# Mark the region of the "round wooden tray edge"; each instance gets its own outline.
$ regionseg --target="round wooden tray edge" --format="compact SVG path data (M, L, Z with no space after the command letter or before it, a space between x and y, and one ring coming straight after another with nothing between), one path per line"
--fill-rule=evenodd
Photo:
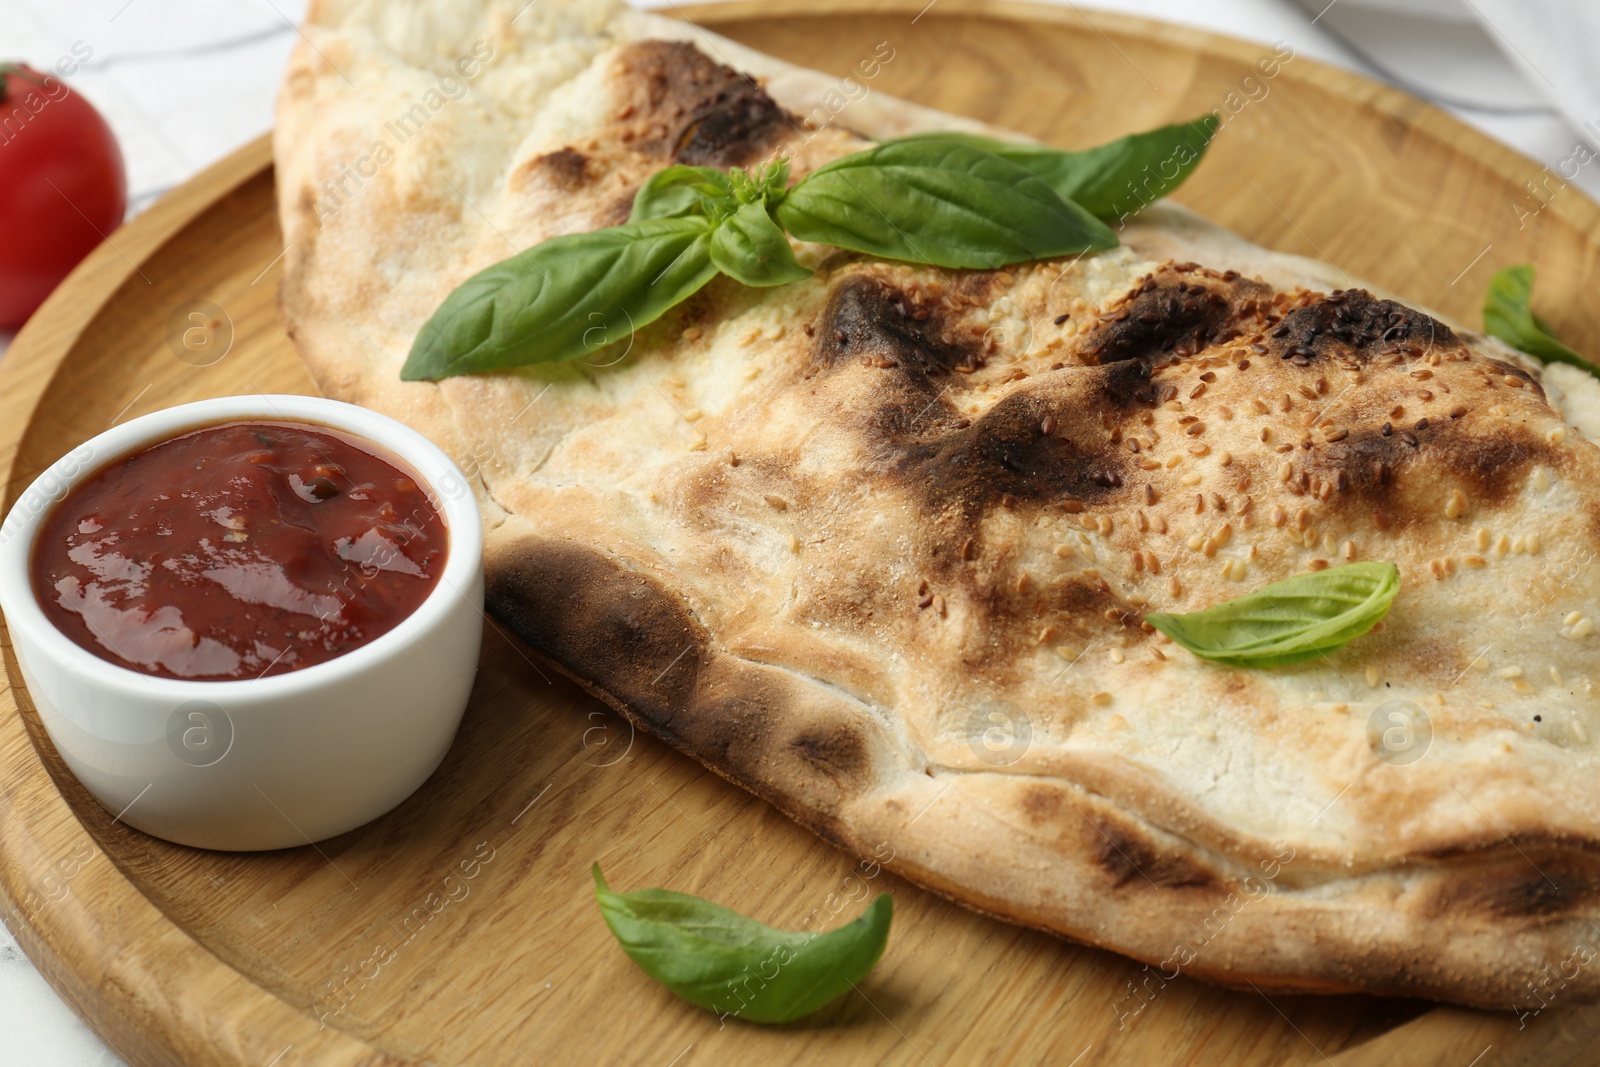
M1518 186L1546 169L1543 164L1507 144L1473 128L1437 106L1411 94L1368 77L1313 58L1297 57L1289 70L1296 79L1370 107L1438 141L1459 146L1464 139L1471 144L1473 157ZM1114 11L1095 11L1092 17L1077 4L1045 4L1024 0L941 0L937 8L941 17L987 17L1078 26L1105 36L1108 29L1126 36L1145 38L1231 56L1247 71L1264 54L1263 45L1241 38L1167 21ZM669 12L688 21L707 24L770 17L774 12L774 0L728 0L718 3L685 5ZM1600 202L1577 189L1578 195L1551 201L1547 210L1568 219L1585 232L1600 234ZM931 6L921 0L875 0L872 10L918 16ZM861 0L818 0L802 7L809 14L860 12Z

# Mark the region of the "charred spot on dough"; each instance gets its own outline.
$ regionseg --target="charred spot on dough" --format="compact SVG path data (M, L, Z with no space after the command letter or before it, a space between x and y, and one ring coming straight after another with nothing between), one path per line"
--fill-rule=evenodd
M1142 618L1142 605L1136 606L1116 592L1096 568L1053 576L1040 574L1019 585L1019 577L1028 572L1007 568L983 586L975 587L972 600L989 626L1003 629L1013 626L1032 635L1044 624L1055 628L1059 640L1092 641L1129 628L1138 637L1144 636L1136 629Z
M1495 859L1442 880L1429 909L1431 913L1455 916L1480 915L1502 919L1512 917L1553 919L1576 912L1588 912L1600 896L1600 873L1592 857L1573 855L1539 855L1537 844L1524 841L1516 854ZM1531 861L1526 854L1539 857Z
M1059 789L1043 784L1030 786L1023 791L1020 798L1022 811L1031 823L1038 825L1059 818L1064 807L1064 797Z
M999 401L971 425L952 432L931 445L906 449L905 473L912 484L921 486L935 504L976 515L996 505L1021 502L1053 502L1067 499L1096 502L1113 498L1125 489L1126 453L1111 447L1099 425L1072 418L1073 413L1046 392L1015 392ZM1067 436L1081 428L1084 441Z
M1434 522L1442 503L1436 500L1459 488L1474 506L1499 505L1519 491L1531 468L1538 463L1558 464L1554 448L1538 434L1517 425L1484 433L1472 424L1446 419L1432 420L1421 430L1414 424L1379 426L1364 425L1350 430L1343 440L1323 446L1307 454L1305 469L1313 483L1331 484L1330 504L1346 499L1365 507L1382 505L1387 521L1402 527L1413 521Z
M678 746L734 782L777 805L797 821L830 840L840 842L848 839L843 827L833 816L845 799L858 796L872 782L872 739L865 728L836 706L832 697L820 697L813 683L780 670L732 663L724 656L703 671L694 704L685 710Z
M1339 492L1348 491L1361 500L1376 502L1385 500L1393 494L1396 477L1404 474L1419 457L1419 448L1409 445L1405 439L1391 432L1386 435L1378 427L1362 427L1353 431L1343 440L1311 454L1309 468L1315 479L1332 478Z
M701 728L695 739L695 756L714 762L721 769L755 764L771 740L774 719L780 719L785 700L782 692L756 682L737 692L711 691L697 707Z
M624 196L614 198L610 203L599 211L596 216L596 228L605 228L622 225L627 222L632 213L633 206L637 191L636 189Z
M645 40L625 44L617 53L618 82L627 101L617 116L623 127L621 139L646 154L686 164L724 167L746 163L759 157L792 123L786 112L749 76L718 63L685 41Z
M1003 281L1002 276L1015 280L1015 271L989 270L966 270L956 272L951 276L950 293L958 301L977 306L987 307L995 297L997 290L1005 288L1007 283Z
M486 558L486 603L490 611L530 645L628 707L669 742L681 738L674 717L691 702L708 644L706 635L677 598L653 578L630 568L624 561L570 541L530 536L493 545Z
M962 650L962 666L998 681L1021 680L1010 672L1015 661L1027 658L1037 646L1036 635L1043 626L1054 630L1053 643L1083 647L1115 635L1130 633L1142 638L1137 626L1142 616L1097 574L1078 572L1052 578L1043 577L1018 585L1023 571L1006 569L983 581L966 574L965 588L966 600L975 625L992 638ZM965 573L960 561L935 556L934 573L945 576Z
M815 332L813 366L824 370L851 364L863 364L875 369L899 371L901 377L918 385L958 370L971 371L983 365L977 345L954 340L935 310L918 305L909 293L869 274L851 274L833 287Z
M1258 314L1270 297L1270 289L1262 283L1246 279L1233 272L1222 274L1193 265L1168 263L1155 270L1102 316L1101 321L1079 339L1076 349L1086 363L1106 365L1138 359L1149 364L1164 354L1184 356L1239 335L1242 322Z
M838 723L811 725L789 741L790 749L816 771L841 781L854 781L862 779L868 769L869 761L866 743L857 730Z
M1211 887L1217 883L1212 873L1179 854L1163 849L1144 832L1104 813L1097 816L1085 815L1089 823L1086 832L1094 861L1112 880L1113 886L1119 888L1131 882L1163 889Z
M527 164L530 173L544 178L550 185L564 192L578 192L590 181L589 160L587 156L569 147L565 147L536 157Z
M917 437L930 438L954 432L965 421L947 399L937 396L929 400L922 393L903 388L897 391L892 390L865 418L865 430L874 439L902 445Z
M1461 343L1450 328L1422 312L1393 301L1379 299L1362 289L1339 290L1289 311L1266 336L1270 354L1302 364L1324 357L1351 354L1366 362L1396 349L1411 348L1415 354L1434 349L1458 349Z
M1107 629L1130 630L1143 637L1137 626L1142 620L1143 605L1133 605L1111 590L1109 584L1100 575L1078 572L1050 583L1045 590L1046 611L1058 617L1068 630L1082 633L1101 632Z
M1519 490L1530 468L1537 462L1546 461L1555 466L1554 450L1544 438L1522 427L1488 437L1454 433L1448 427L1437 435L1420 434L1436 451L1438 464L1447 475L1461 482L1474 499L1487 503L1499 503Z
M1102 368L1101 390L1116 406L1121 407L1137 402L1153 406L1163 398L1163 385L1153 381L1153 373L1162 366L1159 356L1151 359L1136 358L1116 361Z

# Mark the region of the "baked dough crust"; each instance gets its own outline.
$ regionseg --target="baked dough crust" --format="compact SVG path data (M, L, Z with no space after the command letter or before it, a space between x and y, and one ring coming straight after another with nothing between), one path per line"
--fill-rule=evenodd
M1146 209L1109 253L986 273L910 268L801 244L813 280L762 291L721 280L604 359L425 383L398 380L413 334L452 289L477 270L541 239L620 222L640 181L673 160L729 166L787 154L797 175L865 143L855 131L800 122L832 83L689 26L598 3L424 2L409 6L316 0L282 86L275 148L287 263L280 306L302 358L325 393L397 415L444 446L471 476L490 527L486 560L490 608L546 658L630 719L849 851L893 849L896 872L970 907L1222 983L1280 990L1382 992L1507 1008L1592 938L1600 881L1595 609L1600 596L1600 450L1568 423L1594 392L1573 379L1546 395L1539 368L1488 339L1364 290L1341 291L1330 267L1258 248L1171 203ZM1313 664L1255 673L1208 666L1140 624L1146 611L1192 611L1298 572L1351 559L1394 560L1404 585L1386 627ZM847 112L852 127L874 135L974 125L873 94ZM1431 725L1431 742L1395 751L1393 710ZM1575 1002L1600 995L1598 972L1582 968L1562 992Z

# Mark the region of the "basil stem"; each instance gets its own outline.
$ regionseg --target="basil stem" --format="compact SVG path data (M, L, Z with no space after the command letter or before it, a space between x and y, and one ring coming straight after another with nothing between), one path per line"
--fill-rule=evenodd
M1047 182L1060 197L1076 203L1100 219L1118 219L1130 216L1155 200L1171 194L1198 165L1219 125L1217 117L1208 115L1195 120L1165 126L1125 137L1090 149L1069 151L1048 146L1005 141L968 133L929 133L883 142L889 144L935 140L966 145L985 150L1020 165Z
M1116 246L1118 240L1109 228L1077 205L1061 199L1046 183L1018 164L969 145L929 139L880 145L821 166L792 188L776 210L777 220L792 236L882 257L949 268L993 269L1015 263L1082 253Z
M1501 269L1491 279L1483 310L1484 329L1488 333L1520 351L1544 361L1566 363L1580 368L1600 378L1600 368L1555 338L1547 325L1531 311L1531 298L1535 275L1534 269L1529 263Z
M609 888L597 863L592 869L601 915L625 951L646 973L683 999L715 1013L761 1023L785 1023L818 1010L853 987L873 969L885 949L892 913L892 897L883 893L854 922L825 934L776 930L727 908L690 895L655 888L619 894Z
M1281 666L1307 661L1335 650L1369 630L1387 614L1399 589L1399 569L1392 563L1364 562L1298 575L1194 614L1147 614L1146 621L1197 656L1227 666L1257 668Z
M787 186L790 169L787 157L766 165L758 175L751 175L742 168L734 167L727 173L734 198L741 204L764 202L770 211L787 195Z
M554 238L478 273L452 292L417 335L401 373L402 380L431 380L461 374L579 357L626 338L696 292L718 273L709 253L713 223L702 217L652 219L597 231Z

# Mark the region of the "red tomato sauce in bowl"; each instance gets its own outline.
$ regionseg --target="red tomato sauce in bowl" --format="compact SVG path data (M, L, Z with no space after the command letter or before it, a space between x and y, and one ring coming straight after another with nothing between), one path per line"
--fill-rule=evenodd
M46 617L74 642L103 659L146 674L196 680L249 679L294 671L328 661L383 635L416 610L436 586L448 553L447 527L416 476L356 436L309 423L246 421L200 428L112 462L76 486L43 521L31 559L32 590Z

